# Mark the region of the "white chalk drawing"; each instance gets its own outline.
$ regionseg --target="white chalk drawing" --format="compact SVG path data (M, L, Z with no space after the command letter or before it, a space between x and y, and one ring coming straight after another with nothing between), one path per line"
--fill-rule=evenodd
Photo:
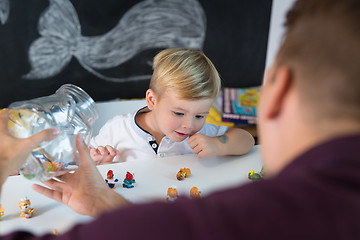
M69 0L50 0L49 6L40 17L38 25L38 31L41 36L32 43L29 49L29 59L31 67L31 71L23 77L30 80L42 79L54 76L62 71L74 56L86 70L104 80L115 82L123 82L149 79L151 75L142 75L123 78L110 77L102 75L96 69L107 69L118 66L130 59L142 51L147 49L177 47L184 47L198 49L202 49L205 37L206 23L206 16L200 4L195 0L145 0L135 5L126 12L115 27L103 35L87 37L81 35L81 26L75 9Z
M7 21L10 11L10 7L9 0L0 0L0 22L3 24L5 24Z

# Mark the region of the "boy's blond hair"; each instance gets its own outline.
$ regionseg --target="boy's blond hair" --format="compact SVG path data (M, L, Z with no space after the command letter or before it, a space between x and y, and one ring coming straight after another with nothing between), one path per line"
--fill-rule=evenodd
M175 48L170 48L162 51L154 57L153 66L154 71L150 83L150 88L160 97L162 93L169 89L174 90L178 98L193 100L207 98L215 98L221 89L221 81L218 72L212 63L205 55L205 54L199 51L191 49Z

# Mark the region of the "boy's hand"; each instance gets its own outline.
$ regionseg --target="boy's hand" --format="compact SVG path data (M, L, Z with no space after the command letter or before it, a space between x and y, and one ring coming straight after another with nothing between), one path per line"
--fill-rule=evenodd
M200 133L194 135L189 137L188 142L189 145L195 154L197 154L199 158L214 156L219 155L219 150L220 152L219 146L220 140L219 142L218 137L209 137Z
M97 165L105 164L109 164L113 162L114 157L119 157L120 155L119 151L108 145L104 147L102 146L100 146L96 148L89 147L90 153L90 155L92 159L96 164Z

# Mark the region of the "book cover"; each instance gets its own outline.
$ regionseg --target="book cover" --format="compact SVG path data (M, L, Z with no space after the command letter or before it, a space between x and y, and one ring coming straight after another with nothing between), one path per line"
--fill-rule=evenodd
M257 124L256 116L256 108L259 98L260 92L259 88L223 88L222 93L223 98L222 113L222 121L227 122L232 122L240 124L255 125Z

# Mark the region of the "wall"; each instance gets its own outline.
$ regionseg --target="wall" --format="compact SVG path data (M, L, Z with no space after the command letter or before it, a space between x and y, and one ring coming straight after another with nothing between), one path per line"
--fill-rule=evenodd
M52 94L63 84L70 83L80 86L98 102L118 98L139 98L144 96L152 72L151 65L152 58L159 50L169 47L185 47L203 50L214 63L221 75L225 87L244 87L260 85L265 65L272 0L160 0L101 0L0 0L0 107L5 107L13 101L24 100Z
M267 52L266 55L266 69L268 68L274 59L277 51L280 45L282 37L284 30L283 24L286 16L286 13L295 1L296 0L273 0L271 15L269 35Z

